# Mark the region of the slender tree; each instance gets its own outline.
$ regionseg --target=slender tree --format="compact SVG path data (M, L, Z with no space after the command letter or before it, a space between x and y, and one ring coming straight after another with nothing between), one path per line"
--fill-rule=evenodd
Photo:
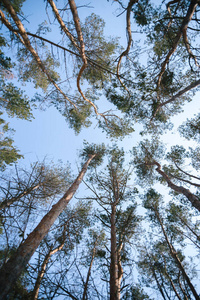
M134 159L134 163L136 168L136 172L141 182L145 179L150 184L154 183L158 178L155 173L159 175L161 183L166 183L170 189L174 192L178 194L184 195L189 201L191 205L200 211L200 202L199 197L197 192L189 190L186 185L189 184L191 188L196 187L198 190L200 186L198 182L191 181L192 179L199 180L198 175L197 177L194 169L194 174L191 174L191 172L184 171L181 166L184 162L184 159L189 156L192 160L192 154L186 151L183 146L173 146L171 152L167 153L166 158L171 162L173 162L173 166L172 164L162 166L158 161L164 153L162 145L154 140L153 139L150 143L147 139L145 142L140 142L138 148L133 148Z
M128 248L128 244L136 229L139 218L135 215L136 205L135 203L131 203L132 197L130 190L127 186L129 177L131 173L131 170L127 170L123 167L124 159L124 154L123 150L116 149L110 149L108 155L108 164L106 172L97 173L90 177L90 183L87 185L95 195L92 199L95 199L100 206L101 210L97 216L110 236L110 241L107 266L109 270L109 292L111 300L120 299L121 295L122 281L124 272L123 267L123 261L125 264ZM126 203L127 201L127 205L126 209L122 210L122 203Z
M154 271L153 275L157 282L158 287L163 299L167 299L169 293L165 289L165 284L163 284L164 278L162 277L167 277L169 285L175 294L180 300L182 296L177 289L177 284L178 280L172 278L174 277L173 272L178 277L180 273L184 281L190 290L189 295L191 294L196 299L200 299L195 287L192 282L187 272L186 266L184 264L184 257L180 250L177 250L174 245L179 239L179 233L177 233L172 226L166 226L161 212L162 207L162 203L161 195L157 193L151 188L147 193L144 198L144 207L148 209L149 218L153 223L161 229L162 235L164 241L159 241L155 246L155 250L158 249L158 254L153 253L153 257L149 254L148 254L151 271ZM166 256L167 251L171 258L172 263L167 266L168 262ZM171 265L178 269L179 272L171 270L167 272L167 268L170 268Z
M70 254L72 255L73 250L80 243L83 236L83 232L90 224L90 218L89 213L91 209L90 203L83 204L79 202L73 208L67 207L59 217L59 221L60 225L55 226L54 225L55 229L51 230L51 234L48 234L45 238L39 249L39 256L42 256L43 259L39 265L33 290L31 294L32 299L38 299L38 296L41 284L43 282L44 287L49 284L48 278L49 277L53 283L53 276L54 272L51 271L56 264L54 263L59 259L64 266L63 260L70 259ZM46 271L50 260L51 258L51 265L50 270ZM50 273L49 276L47 277L46 273ZM44 275L46 277L44 281L43 279ZM58 253L63 252L63 255ZM68 263L67 265L68 269L69 267ZM47 297L51 297L48 294ZM54 234L52 235L52 230ZM46 255L43 254L46 252Z
M89 153L89 157L83 166L77 178L63 196L51 209L43 218L34 230L29 235L25 241L21 244L14 255L10 259L7 263L5 263L1 270L0 281L1 279L1 299L5 299L6 296L16 281L18 277L22 272L42 240L46 235L51 227L54 223L57 218L67 205L71 199L78 188L89 165L91 161L95 158L96 155L93 151L93 154Z

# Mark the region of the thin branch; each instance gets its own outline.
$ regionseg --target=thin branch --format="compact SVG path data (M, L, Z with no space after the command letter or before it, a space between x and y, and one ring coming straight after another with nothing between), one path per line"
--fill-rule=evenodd
M173 102L178 98L183 95L187 92L195 88L200 85L200 79L196 81L191 83L191 84L186 87L180 91L175 95L173 96L168 100L159 104L154 113L152 119L151 117L151 121L154 119L158 112L161 108L162 107L168 104Z
M23 44L32 55L36 61L38 65L42 71L47 77L48 79L63 96L70 104L74 106L75 109L77 109L76 105L69 99L66 95L59 87L52 78L47 70L45 66L41 60L38 54L32 46L29 39L25 29L23 25L17 15L14 9L8 0L2 0L4 4L11 16L17 26L19 30L20 35L21 35L23 40ZM4 18L6 17L1 15L1 18L3 19L5 26L6 25L8 21Z

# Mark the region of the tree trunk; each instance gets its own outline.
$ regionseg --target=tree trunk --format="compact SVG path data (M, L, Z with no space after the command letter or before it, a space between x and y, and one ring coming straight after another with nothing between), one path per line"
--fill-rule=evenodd
M44 276L47 265L51 256L62 249L64 245L64 240L61 245L60 245L52 251L53 247L52 245L49 250L49 251L46 255L42 264L40 271L39 270L38 274L31 299L33 300L37 300L38 298L39 291L42 279Z
M167 271L167 267L166 260L164 256L165 255L160 254L162 255L165 266L165 274L166 274L168 279L169 279L171 285L176 295L179 300L182 300L181 297L178 292L170 275Z
M158 211L156 209L155 211L157 219L159 222L164 236L169 248L171 255L175 260L178 267L181 272L183 277L187 283L190 288L191 291L193 295L196 300L200 300L200 298L197 293L185 270L185 269L180 260L178 256L176 251L173 246L170 242L168 238L167 234L164 228L163 223L161 219Z
M157 89L159 89L161 82L162 77L165 71L167 65L171 56L173 55L176 50L181 38L183 34L183 32L186 32L188 25L192 18L198 5L198 1L196 0L191 0L187 13L185 17L182 22L180 29L176 36L172 45L172 47L168 53L164 61L161 66L161 70L159 75L157 85Z
M42 279L45 273L46 267L50 258L51 254L51 247L50 249L46 256L45 257L40 270L39 270L37 278L35 284L33 291L33 293L31 299L33 300L37 300L38 298L39 290Z
M161 166L158 162L154 161L153 164L157 166L156 170L166 181L169 187L176 192L180 194L182 194L186 196L192 205L194 207L200 211L200 201L198 197L192 193L191 194L190 190L185 188L181 186L176 185L172 182L167 174L161 170Z
M112 205L111 222L111 254L110 273L110 300L119 300L118 280L118 267L117 250L116 231L116 226L115 222L116 214L116 205L114 204Z
M95 257L96 251L97 239L94 244L93 250L92 253L92 257L91 259L89 268L87 274L86 281L84 285L84 288L82 300L85 300L86 298L87 290L90 276L93 263Z
M155 279L158 289L164 300L166 300L166 298L162 287L160 283L160 281L156 273L156 271L152 262L151 259L150 254L149 256L148 252L146 248L146 253L148 260L148 262L150 266L150 268L152 272L153 276Z
M123 270L121 262L121 252L123 245L122 241L120 241L117 252L117 256L118 270L118 293L119 297L118 295L119 299L120 299L120 297L121 283L123 276Z
M46 214L35 229L29 234L27 238L19 247L17 251L3 267L0 271L0 300L6 299L6 296L21 274L24 270L28 262L36 250L42 240L46 235L51 227L54 223L57 218L62 212L65 208L77 190L79 186L82 181L83 177L87 170L87 168L91 161L96 155L90 155L78 176L74 182L64 195L56 204L52 206L51 210Z

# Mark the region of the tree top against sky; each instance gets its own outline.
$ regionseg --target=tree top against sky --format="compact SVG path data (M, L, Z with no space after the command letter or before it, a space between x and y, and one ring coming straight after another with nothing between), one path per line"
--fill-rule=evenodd
M1 19L3 31L2 39L7 48L12 46L16 55L14 59L15 65L13 69L18 79L24 82L31 81L38 91L35 97L36 103L41 102L47 106L54 105L65 118L70 126L78 133L82 127L90 127L93 117L97 118L98 125L112 137L118 137L130 134L133 130L134 121L141 122L149 132L162 132L164 128L168 128L170 118L181 111L185 102L191 100L192 95L200 84L199 75L198 15L199 11L198 1L178 1L158 3L147 1L130 1L126 3L120 1L108 2L106 6L110 5L110 14L119 12L110 26L109 36L104 34L104 12L101 8L98 15L91 12L91 8L95 3L88 4L71 1L63 4L49 0L42 5L40 10L43 20L36 29L37 16L29 22L29 17L23 9L23 1L11 1L3 0L1 6ZM122 38L124 45L120 45L117 27L119 22L123 26L124 32ZM101 104L102 100L113 104L109 110L101 112ZM5 57L5 47L3 47L2 56L2 70L9 58Z

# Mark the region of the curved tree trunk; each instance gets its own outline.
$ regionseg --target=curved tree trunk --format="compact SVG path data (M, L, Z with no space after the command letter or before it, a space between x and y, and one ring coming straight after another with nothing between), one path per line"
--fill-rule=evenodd
M170 188L176 192L180 194L181 194L185 195L192 205L194 207L199 211L200 211L200 201L198 197L192 193L191 194L190 190L185 188L181 186L179 186L173 183L169 177L165 172L161 170L161 166L158 162L154 161L154 162L150 164L152 164L157 166L156 170L165 180Z
M54 223L57 218L62 212L65 208L77 190L79 186L82 181L83 177L87 170L87 168L91 161L96 155L90 155L88 159L84 165L78 176L71 186L60 200L56 204L52 206L51 210L46 214L35 229L29 234L27 238L19 247L17 251L3 267L0 271L0 300L6 299L6 296L21 274L24 270L28 262L36 250L42 240L46 235L51 227Z

